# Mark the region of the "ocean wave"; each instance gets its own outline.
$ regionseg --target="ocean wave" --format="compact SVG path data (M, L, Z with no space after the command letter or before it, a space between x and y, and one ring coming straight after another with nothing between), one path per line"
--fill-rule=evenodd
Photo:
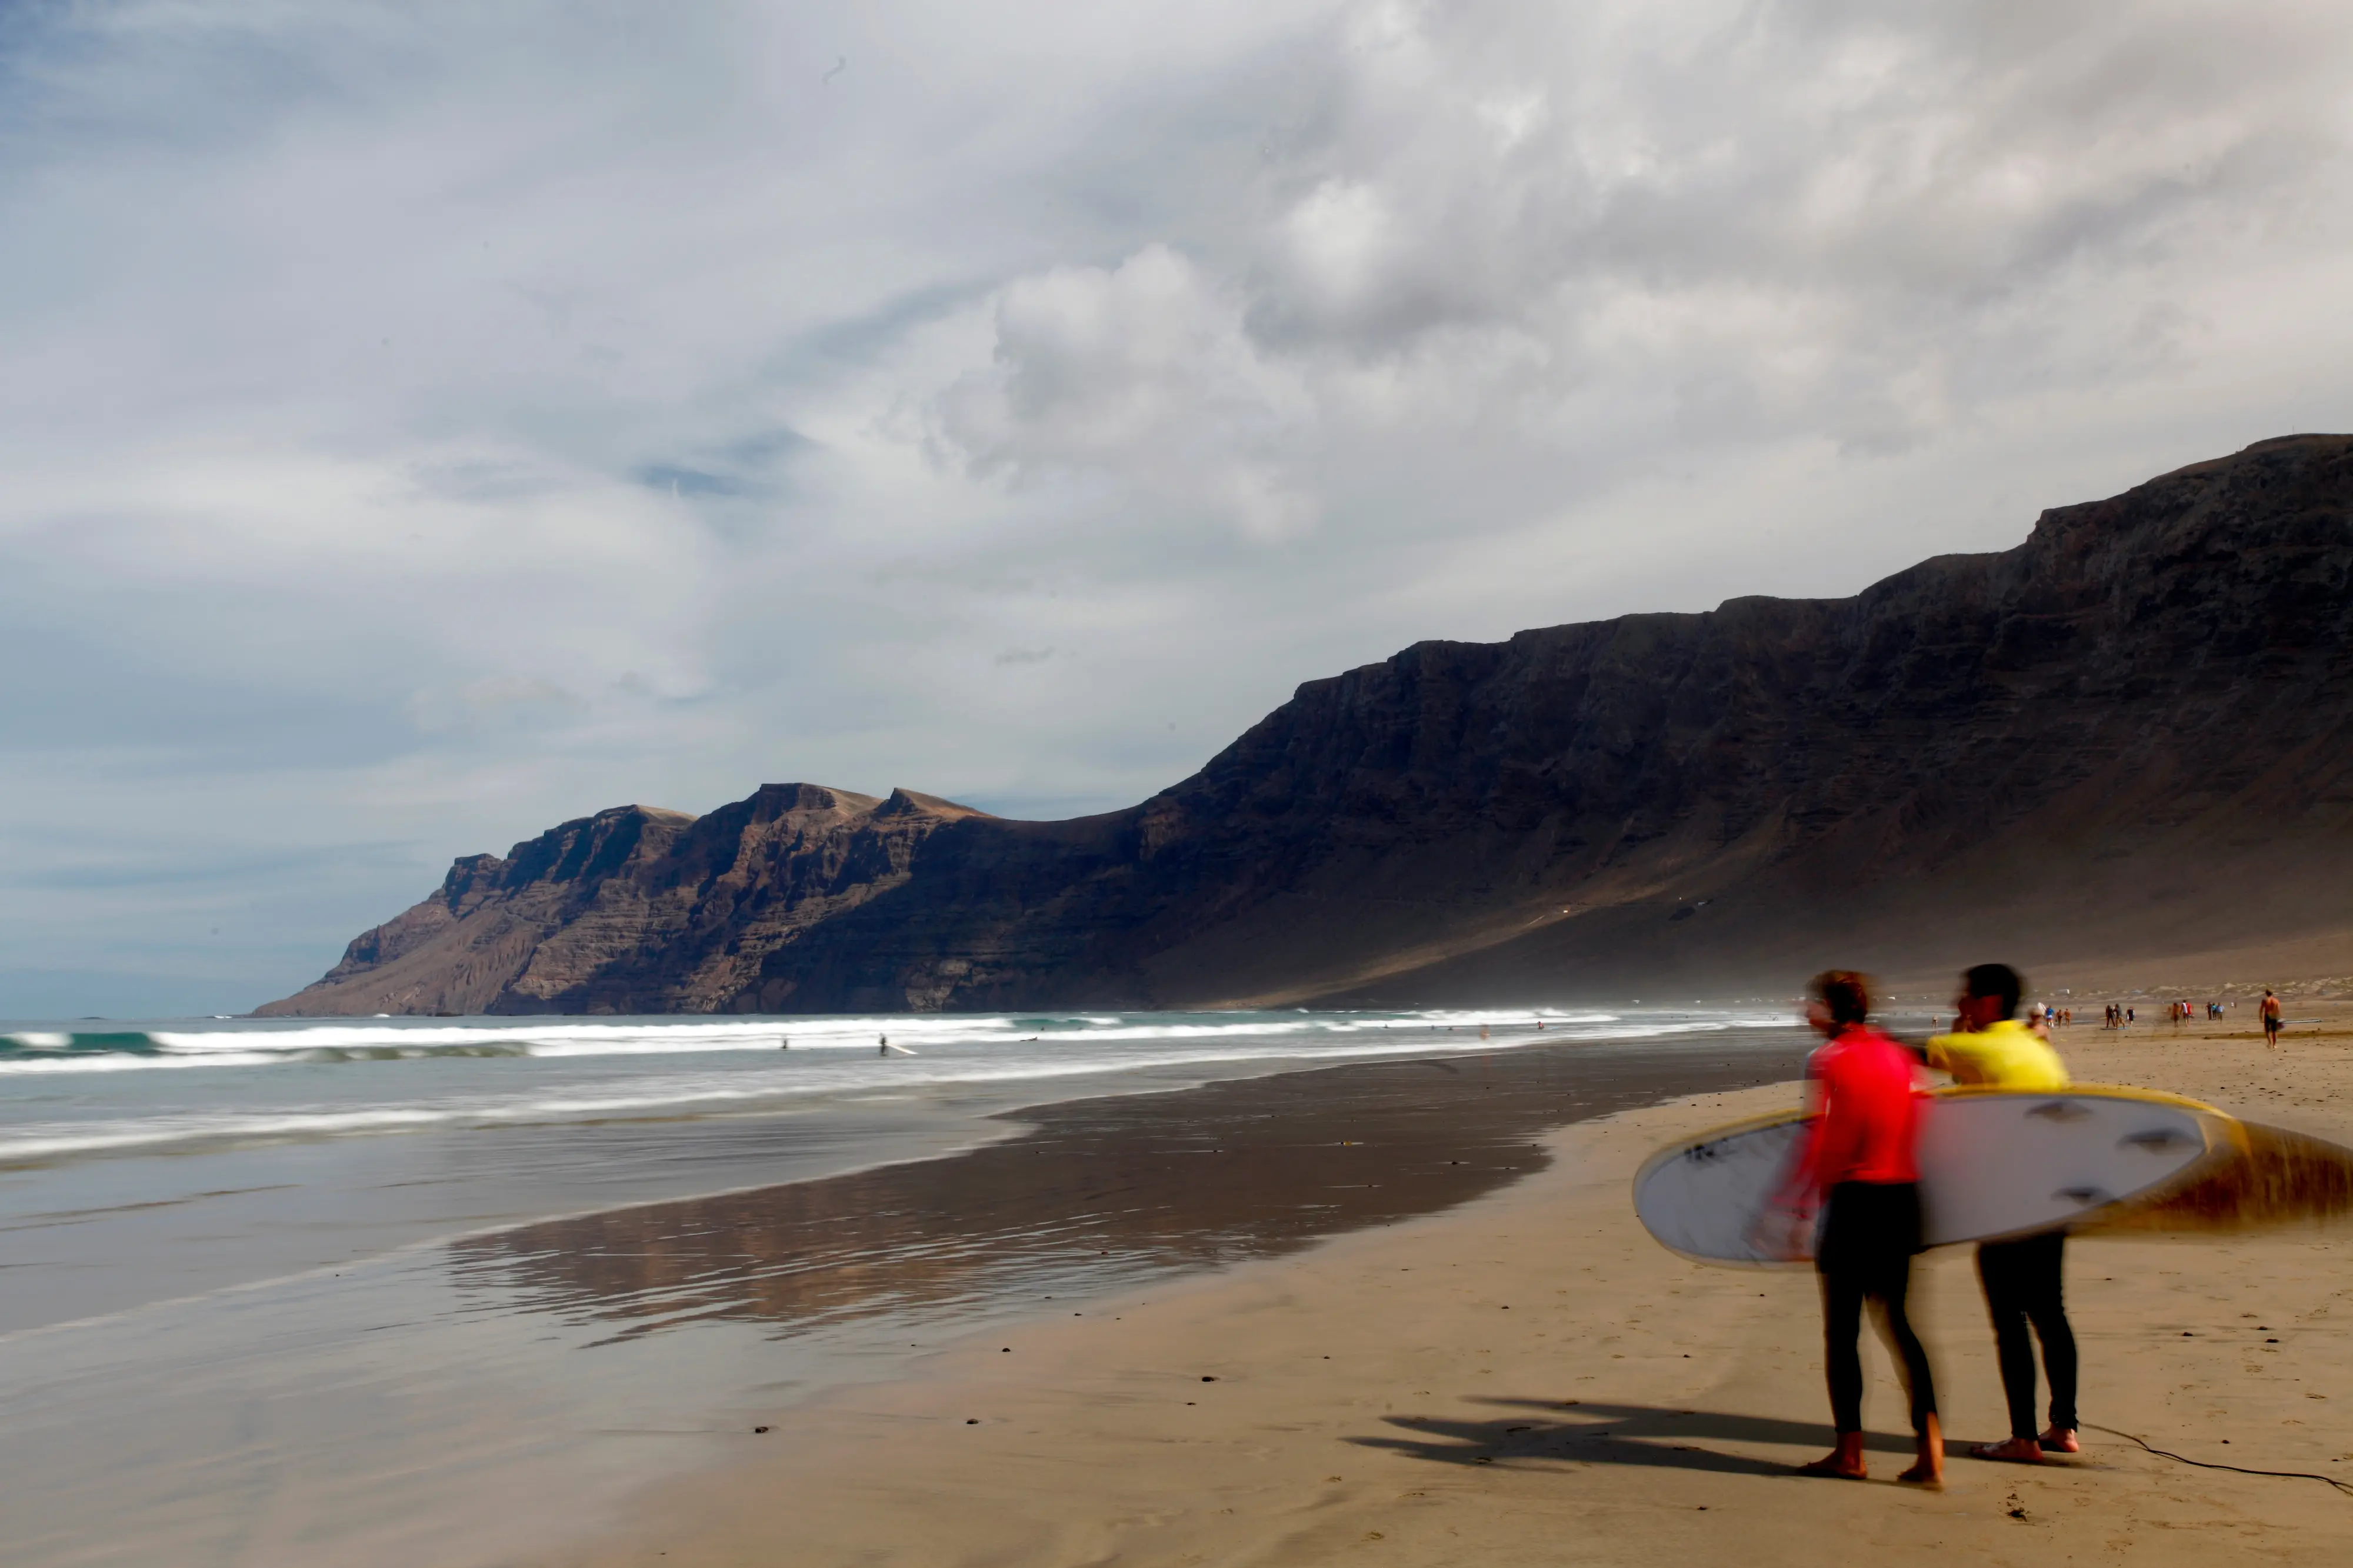
M575 1062L587 1070L596 1058L688 1058L721 1053L759 1056L787 1048L797 1058L872 1055L881 1038L921 1059L945 1054L967 1062L1007 1048L1078 1054L1086 1071L1155 1063L1153 1047L1176 1047L1204 1061L1226 1059L1221 1047L1239 1047L1244 1058L1267 1054L1317 1059L1471 1047L1656 1038L1694 1032L1788 1025L1785 1016L1554 1009L1504 1013L1449 1009L1385 1014L1260 1014L887 1016L793 1018L595 1021L578 1019L306 1022L241 1021L227 1027L154 1026L101 1031L22 1027L0 1036L0 1080L85 1073L246 1069L496 1058Z
M913 1050L1006 1042L1102 1045L1249 1037L1312 1038L1522 1027L1541 1019L1548 1030L1578 1031L1619 1024L1619 1015L1604 1012L1538 1011L1508 1015L1436 1010L1419 1014L901 1016L713 1020L380 1022L278 1024L242 1022L232 1027L91 1031L23 1029L0 1035L0 1073L233 1067L499 1057L573 1058L692 1055L718 1051L865 1050L884 1036Z
M144 1031L116 1031L96 1032L49 1030L23 1030L0 1035L0 1061L20 1057L40 1059L78 1055L152 1055L164 1049L153 1036Z
M375 1104L292 1104L195 1110L184 1105L78 1121L34 1121L0 1128L0 1165L25 1165L87 1155L152 1152L177 1146L301 1140L413 1131L433 1127L627 1121L786 1108L797 1102L1036 1083L1093 1076L1114 1079L1159 1068L1211 1075L1246 1063L1308 1067L1390 1058L1493 1052L1551 1044L1613 1043L1705 1035L1789 1020L1672 1017L1632 1019L1590 1016L1578 1025L1507 1030L1487 1040L1466 1029L1389 1028L1387 1038L1338 1031L1320 1040L1261 1028L1253 1040L1226 1030L1163 1029L1156 1047L1139 1040L1140 1029L1102 1030L1092 1037L1114 1049L1039 1049L1042 1037L1016 1037L993 1049L939 1050L913 1058L808 1053L774 1063L565 1081L442 1080L447 1093ZM261 1060L387 1059L332 1057L312 1031L300 1031L300 1047ZM249 1052L168 1058L177 1066L247 1064ZM157 1058L121 1057L120 1066L154 1065ZM551 1061L543 1071L564 1074L561 1064ZM50 1068L96 1065L52 1061Z

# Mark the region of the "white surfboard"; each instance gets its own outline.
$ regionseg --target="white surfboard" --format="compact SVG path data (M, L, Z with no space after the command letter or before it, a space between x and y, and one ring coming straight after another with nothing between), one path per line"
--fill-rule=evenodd
M2081 1085L2055 1094L1956 1088L1932 1095L1924 1108L1918 1149L1926 1246L2021 1237L2108 1215L2189 1182L2238 1146L2237 1123L2227 1114L2194 1101L2147 1090ZM1655 1238L1678 1254L1710 1262L1757 1265L1804 1262L1811 1258L1811 1228L1782 1226L1769 1211L1802 1144L1807 1115L1793 1111L1727 1126L1657 1152L1640 1169L1633 1184L1636 1213Z

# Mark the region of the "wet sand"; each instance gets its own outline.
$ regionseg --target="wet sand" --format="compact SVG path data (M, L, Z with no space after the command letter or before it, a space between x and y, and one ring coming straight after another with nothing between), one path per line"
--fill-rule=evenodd
M2070 1249L2070 1305L2084 1353L2084 1413L2088 1450L2076 1461L2028 1468L1969 1460L1957 1445L2002 1436L2005 1422L1981 1306L1966 1249L1924 1259L1918 1289L1955 1453L1943 1493L1898 1487L1901 1395L1873 1349L1873 1485L1805 1480L1787 1468L1829 1446L1811 1276L1700 1268L1657 1248L1632 1220L1625 1184L1657 1143L1735 1116L1788 1103L1788 1086L1691 1097L1535 1135L1547 1164L1448 1212L1360 1229L1314 1247L994 1329L930 1356L915 1375L754 1418L776 1426L727 1465L628 1499L628 1524L586 1549L540 1560L574 1565L793 1563L1452 1563L1486 1558L1645 1564L1713 1554L1770 1564L1957 1551L1981 1561L2337 1562L2353 1547L2353 1289L2346 1229L2306 1227L2232 1236L2081 1239ZM2353 1142L2353 1009L2302 1002L2291 1016L2321 1016L2270 1052L2251 1029L2144 1024L2121 1040L2080 1024L2061 1041L2079 1079L2171 1088L2292 1128Z
M1747 1087L1788 1075L1806 1047L1797 1030L1764 1030L1669 1042L1524 1047L1485 1054L1363 1063L1155 1094L1129 1094L1032 1108L1012 1115L1027 1131L951 1157L906 1163L783 1186L598 1213L508 1229L451 1249L459 1281L498 1295L509 1308L602 1319L625 1336L694 1321L750 1320L788 1333L881 1316L902 1325L959 1321L1043 1300L1103 1292L1153 1278L1282 1256L1331 1237L1447 1209L1502 1188L1549 1162L1543 1135L1564 1124L1704 1088Z

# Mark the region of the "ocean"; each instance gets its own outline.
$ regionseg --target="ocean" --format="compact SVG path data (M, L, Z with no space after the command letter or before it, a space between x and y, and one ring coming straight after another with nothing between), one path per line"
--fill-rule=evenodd
M620 1496L847 1380L902 1375L929 1345L1086 1293L1238 1260L1463 1199L1525 1169L1536 1127L1645 1098L1788 1077L1806 1040L1781 1007L1512 1012L1091 1014L812 1017L82 1021L0 1024L0 1514L11 1520L13 1563L493 1562L528 1553ZM1208 1183L1169 1157L1264 1142L1265 1164L1226 1163ZM1026 1137L1086 1179L1037 1185L1045 1163L983 1158ZM1362 1147L1372 1181L1320 1175L1335 1149ZM1135 1173L1130 1151L1150 1149L1161 1165Z

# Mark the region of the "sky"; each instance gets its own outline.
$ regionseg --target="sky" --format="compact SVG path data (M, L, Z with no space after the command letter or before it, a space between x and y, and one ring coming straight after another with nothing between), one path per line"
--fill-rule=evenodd
M352 936L430 892L450 861L629 801L701 813L775 780L927 791L1011 816L1055 817L1124 806L1182 778L1304 682L1411 645L1768 594L1840 596L1930 554L2013 546L2037 515L2276 434L2353 428L2353 26L2339 0L1921 5L1342 0L624 5L0 0L0 1017L237 1012L316 979Z

